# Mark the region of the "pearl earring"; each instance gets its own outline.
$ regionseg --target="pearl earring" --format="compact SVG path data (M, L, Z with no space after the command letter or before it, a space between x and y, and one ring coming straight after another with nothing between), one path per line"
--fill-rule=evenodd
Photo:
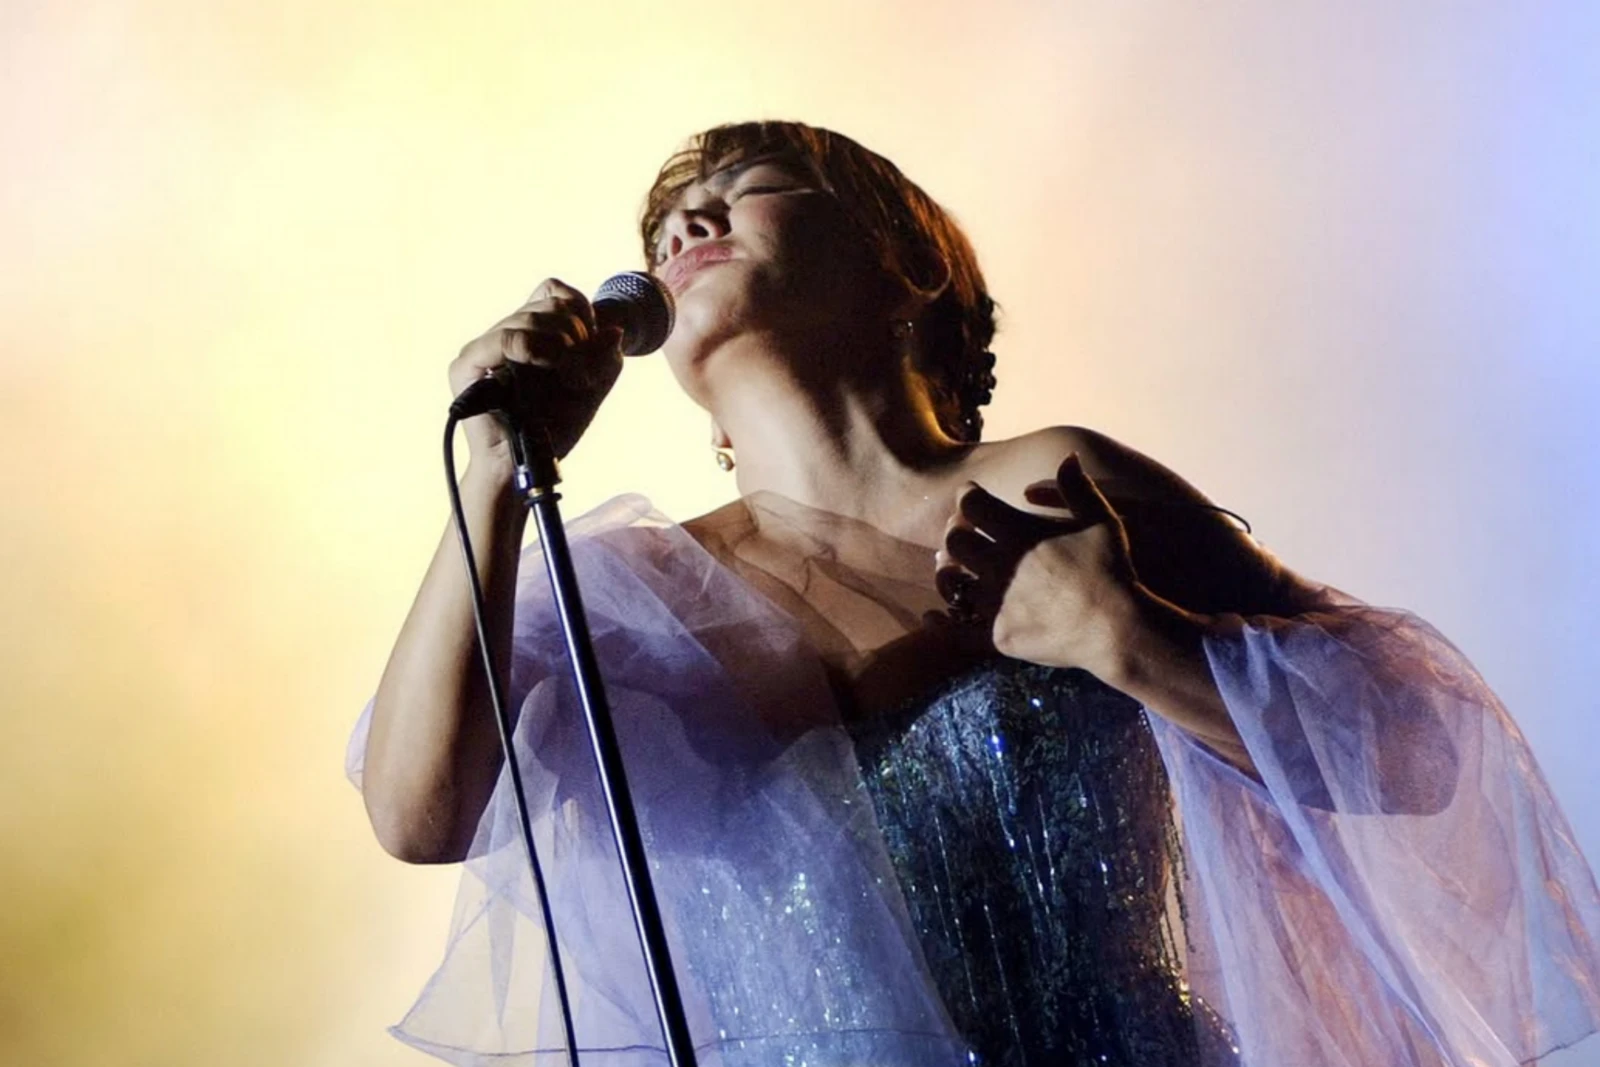
M914 331L914 321L906 319L891 320L890 328L891 336L898 340L902 340L912 335Z
M732 442L718 424L713 419L712 426L711 444L714 451L714 458L717 465L723 472L731 472L735 466L735 459L729 450L732 446Z

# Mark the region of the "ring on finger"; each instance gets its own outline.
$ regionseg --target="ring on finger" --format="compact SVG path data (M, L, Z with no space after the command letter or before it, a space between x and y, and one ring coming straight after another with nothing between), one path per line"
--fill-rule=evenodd
M980 624L983 620L977 604L978 580L973 576L963 572L957 572L947 579L944 598L948 606L948 613L952 620L967 625Z

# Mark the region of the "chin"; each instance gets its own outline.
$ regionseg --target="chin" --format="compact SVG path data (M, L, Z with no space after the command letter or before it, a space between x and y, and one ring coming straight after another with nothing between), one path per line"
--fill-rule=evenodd
M660 351L680 386L691 399L705 407L706 392L705 369L711 356L735 331L727 329L722 321L714 316L708 321L700 321L700 317L692 312L686 316L683 312L691 310L680 307L673 331Z
M690 368L698 364L724 343L741 332L745 324L740 303L706 285L695 285L688 290L677 300L674 327L662 351L675 370Z

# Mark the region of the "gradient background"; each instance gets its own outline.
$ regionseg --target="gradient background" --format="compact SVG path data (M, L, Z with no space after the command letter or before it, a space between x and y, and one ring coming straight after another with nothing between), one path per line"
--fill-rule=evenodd
M1413 607L1462 645L1517 714L1589 857L1600 858L1594 683L1600 518L1600 15L1592 4L1171 2L825 2L766 5L318 2L5 0L0 28L0 419L5 703L0 803L0 1061L19 1064L348 1065L433 1063L386 1037L441 952L457 872L405 867L382 854L340 769L347 732L372 687L446 516L437 445L450 357L552 272L585 289L636 263L634 214L658 163L694 128L742 117L795 117L838 128L893 158L966 223L1005 311L992 436L1065 421L1098 427L1154 455L1242 514L1290 565L1376 603ZM626 488L685 518L727 498L732 483L712 465L705 418L678 395L662 363L636 361L566 470L570 515Z

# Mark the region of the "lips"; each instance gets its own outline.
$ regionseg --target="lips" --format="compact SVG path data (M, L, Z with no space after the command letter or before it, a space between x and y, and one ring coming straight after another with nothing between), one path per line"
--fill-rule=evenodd
M713 242L699 245L681 253L670 262L662 273L662 279L669 289L676 295L694 271L707 264L724 261L733 258L731 248L725 244Z

